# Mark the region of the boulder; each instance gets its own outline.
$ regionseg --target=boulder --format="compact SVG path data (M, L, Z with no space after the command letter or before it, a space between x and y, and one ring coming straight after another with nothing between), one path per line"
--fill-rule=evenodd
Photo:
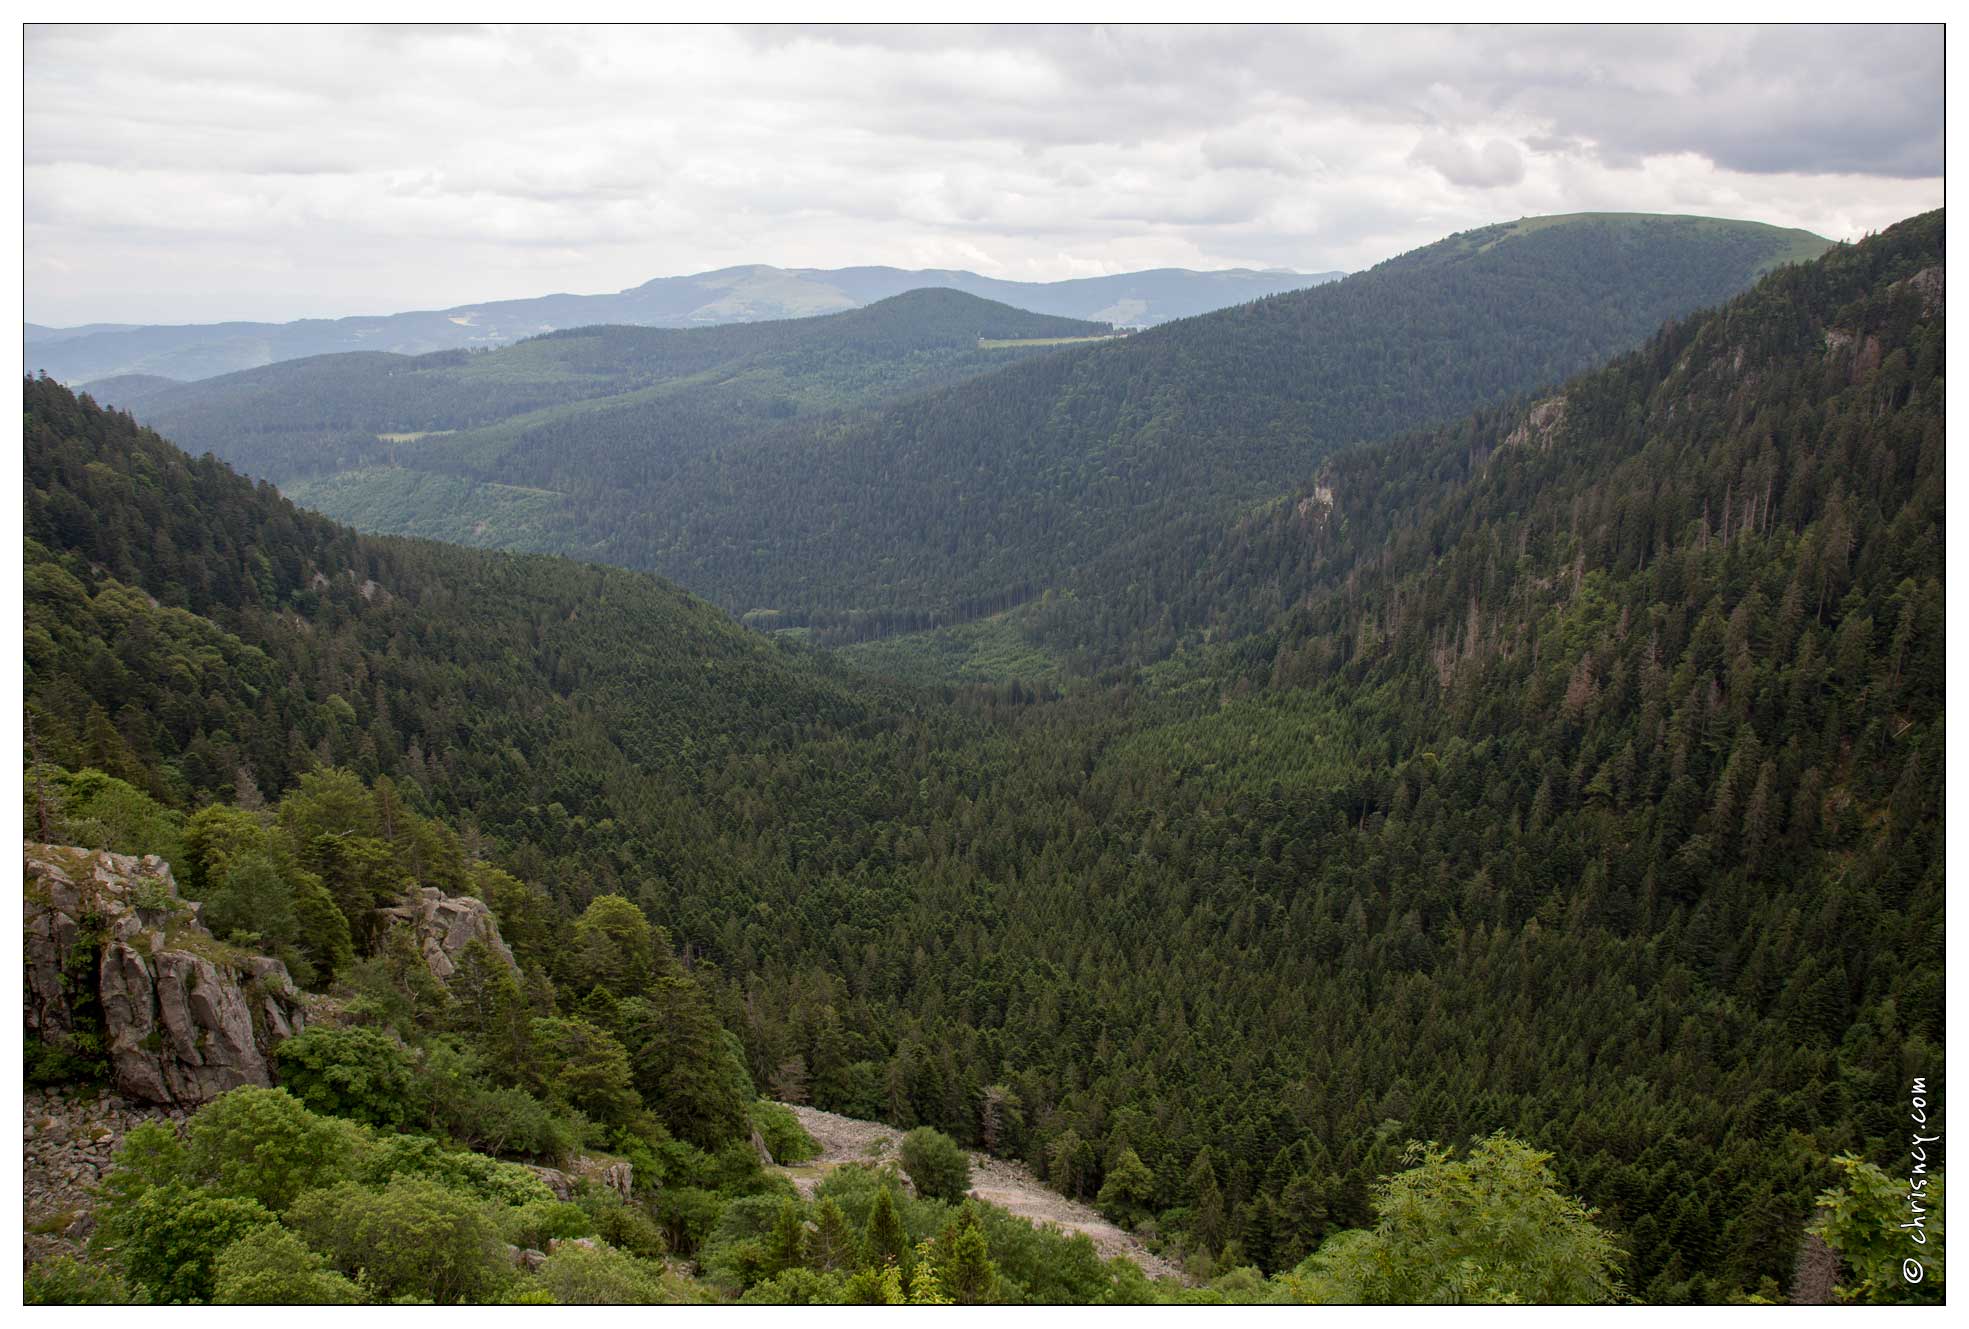
M433 887L413 887L400 904L378 911L388 926L408 926L419 951L434 976L442 981L455 973L457 956L476 939L509 965L515 964L509 947L504 942L490 908L474 897L450 896Z
M564 1172L560 1170L536 1165L523 1165L541 1181L558 1200L566 1203L572 1200L574 1191L572 1179Z
M24 852L25 1031L52 1046L70 1046L81 1035L99 1036L117 1090L129 1097L153 1103L195 1106L240 1085L269 1085L271 1048L306 1025L304 1001L281 962L221 943L205 928L198 905L180 898L168 864L161 859L29 843Z

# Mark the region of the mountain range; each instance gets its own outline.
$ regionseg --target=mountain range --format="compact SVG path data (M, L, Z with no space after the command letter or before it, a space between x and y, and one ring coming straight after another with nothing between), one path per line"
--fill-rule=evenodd
M1305 274L1286 271L1159 269L1046 283L1009 281L958 270L906 270L880 266L823 270L750 265L659 279L610 295L556 295L464 305L444 310L280 323L237 322L170 326L95 324L72 328L24 327L30 368L74 384L131 373L189 381L311 355L360 351L420 354L444 349L497 347L557 329L604 324L662 327L692 327L808 316L854 309L907 291L926 288L959 290L1028 311L1127 326L1150 325L1337 279L1342 272Z
M836 642L975 620L1059 591L1096 616L1095 599L1135 584L1141 541L1216 525L1310 470L1335 448L1440 421L1554 381L1638 343L1668 319L1734 294L1775 265L1825 251L1827 240L1752 223L1638 215L1583 214L1512 222L1456 235L1345 279L1105 340L1103 326L1049 322L957 292L915 291L845 314L690 331L595 329L558 333L480 355L314 357L169 389L150 380L102 383L95 390L193 449L209 450L325 512L369 529L568 554L659 572L739 613ZM1084 630L1057 629L1054 644L1083 653L1096 645Z

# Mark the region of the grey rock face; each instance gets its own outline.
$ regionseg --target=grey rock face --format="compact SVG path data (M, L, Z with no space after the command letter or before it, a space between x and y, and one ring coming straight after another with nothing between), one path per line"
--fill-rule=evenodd
M479 899L463 896L448 896L434 887L413 887L401 904L378 911L393 926L408 926L433 976L444 981L455 972L457 956L476 939L511 966L515 963L510 949L503 940L491 910Z
M197 904L180 899L168 864L155 856L136 857L30 843L25 848L24 931L26 982L24 1021L27 1032L54 1046L67 1046L90 1017L83 1011L92 997L99 1008L100 1032L117 1090L132 1098L155 1103L197 1105L240 1085L269 1085L271 1048L306 1025L304 1001L281 962L221 944L204 927Z
M626 1202L633 1199L633 1165L625 1160L596 1155L582 1155L573 1159L564 1170L527 1164L529 1170L561 1201L572 1201L578 1181L588 1181L614 1191Z

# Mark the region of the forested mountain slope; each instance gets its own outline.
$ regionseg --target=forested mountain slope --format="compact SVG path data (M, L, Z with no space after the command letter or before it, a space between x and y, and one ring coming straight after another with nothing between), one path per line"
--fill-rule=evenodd
M256 389L255 416L211 396L209 411L176 408L166 396L141 407L148 421L282 483L386 456L420 474L378 473L301 483L299 496L355 522L572 554L658 571L740 613L762 609L835 640L976 617L1064 586L1092 593L1083 570L1177 523L1217 528L1241 506L1296 481L1333 448L1453 416L1581 368L1640 340L1667 318L1738 291L1762 268L1812 249L1796 232L1702 219L1588 215L1502 225L1458 236L1339 282L1168 325L1121 341L1030 357L1004 371L865 412L783 418L711 397L660 395L402 447L359 436L458 427L462 418L396 408L390 388L327 447L281 443L273 431L320 417L305 387ZM472 409L509 414L518 404L490 396Z
M1649 1302L1781 1294L1835 1154L1901 1161L1908 1077L1942 1078L1943 224L1938 213L1792 269L1539 401L1332 456L1294 499L1245 515L1164 598L1232 639L1123 682L1044 700L1019 687L930 694L868 683L744 633L672 590L630 573L353 535L44 383L28 384L28 706L48 760L120 773L174 806L272 795L346 765L415 811L448 817L515 879L547 888L535 943L551 950L597 894L617 890L672 932L757 1083L832 1111L939 1128L1034 1163L1051 1183L1137 1224L1205 1275L1245 1263L1284 1272L1375 1217L1369 1190L1414 1139L1467 1142L1501 1129L1551 1152L1562 1188L1599 1207L1627 1288Z
M496 472L500 451L481 438L451 435L505 422L530 427L576 405L585 413L630 403L651 403L662 418L685 412L728 415L725 434L843 405L862 404L1001 367L1019 356L1020 346L980 347L980 339L1015 342L1102 336L1109 326L1032 314L956 292L920 290L843 314L687 331L614 326L578 328L480 354L454 350L413 357L374 353L311 357L166 389L143 377L111 380L100 389L103 400L119 406L118 388L141 405L145 419L193 449L211 451L258 476L279 483L382 461L420 467L437 450L457 451Z
M1339 278L1342 272L1307 274L1280 271L1163 269L1046 283L1007 281L958 270L906 270L880 266L822 270L750 265L648 282L612 295L558 295L466 305L444 310L280 323L241 322L185 325L95 325L58 329L26 324L29 366L73 384L140 372L188 382L298 358L363 351L418 355L444 350L491 348L556 330L609 324L679 328L808 317L849 310L918 289L952 289L1023 310L1080 320L1137 325L1157 323Z
M1943 223L1936 214L1792 270L1541 402L1336 457L1315 485L1251 518L1208 558L1188 610L1270 596L1278 620L1256 636L1155 672L1148 685L1018 713L1019 747L958 857L964 866L887 944L921 947L921 961L888 981L895 1010L912 1012L884 1085L861 1089L897 1120L969 1121L975 1096L1020 1106L1019 1127L1057 1185L1096 1195L1142 1160L1153 1180L1139 1201L1208 1249L1230 1238L1269 1268L1290 1265L1329 1229L1363 1221L1363 1187L1407 1137L1463 1138L1501 1125L1558 1153L1563 1175L1616 1229L1642 1300L1711 1300L1790 1277L1801 1230L1839 1152L1897 1159L1905 1087L1942 1060ZM785 939L750 936L767 1001L747 1041L803 1058L819 1092L866 1102L828 1082L838 986L824 963L774 981ZM1005 1067L995 1090L970 1067Z
M1576 371L1637 343L1665 320L1737 292L1774 261L1807 253L1794 232L1703 219L1591 214L1498 226L1454 237L1340 282L1172 324L1114 343L1037 359L1003 373L890 407L872 420L691 462L679 472L641 455L629 418L610 434L605 487L572 472L583 465L547 439L507 478L591 494L580 513L592 556L658 570L736 610L767 607L816 625L828 640L970 617L1056 589L1092 590L1082 570L1177 523L1219 525L1239 508L1305 476L1332 449L1448 418ZM1125 587L1127 555L1109 560Z

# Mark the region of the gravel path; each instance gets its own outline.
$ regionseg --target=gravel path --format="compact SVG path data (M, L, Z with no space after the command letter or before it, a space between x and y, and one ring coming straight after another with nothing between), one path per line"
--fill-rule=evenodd
M1051 1226L1068 1233L1086 1233L1103 1259L1121 1255L1135 1262L1152 1278L1182 1278L1174 1264L1148 1250L1139 1240L1086 1205L1067 1198L1042 1184L1025 1165L974 1152L970 1154L973 1184L970 1194L1037 1225ZM804 1195L811 1195L820 1178L831 1168L847 1162L877 1162L896 1158L903 1132L887 1125L850 1118L805 1106L786 1104L824 1152L804 1165L783 1169Z

